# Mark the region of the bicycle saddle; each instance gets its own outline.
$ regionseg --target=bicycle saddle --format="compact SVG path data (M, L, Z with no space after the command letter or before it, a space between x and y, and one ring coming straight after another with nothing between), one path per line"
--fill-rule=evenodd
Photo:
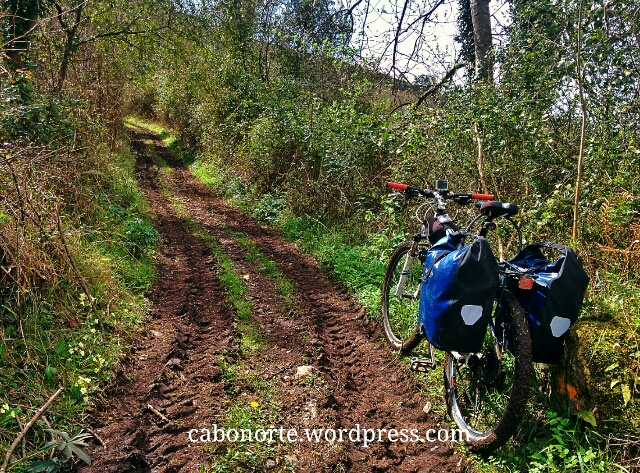
M500 201L491 201L480 204L481 212L491 218L495 218L503 216L509 216L517 214L519 210L517 204L498 202Z

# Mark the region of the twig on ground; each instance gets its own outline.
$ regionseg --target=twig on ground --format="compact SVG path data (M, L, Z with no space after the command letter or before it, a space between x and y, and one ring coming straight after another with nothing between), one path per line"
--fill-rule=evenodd
M164 421L168 423L172 422L171 421L159 411L150 404L148 404L147 407L150 411L159 417Z
M22 457L23 459L26 455L26 438L25 436L22 440ZM16 415L15 418L16 421L21 431L23 429L23 425L18 415Z
M107 447L107 445L105 441L96 433L91 429L89 428L84 429L91 434L103 447L105 450Z
M57 390L23 428L20 433L12 443L7 452L3 463L0 467L0 473L6 473L6 469L10 459L15 449L25 436L28 431L47 410L64 390L62 386L58 391Z

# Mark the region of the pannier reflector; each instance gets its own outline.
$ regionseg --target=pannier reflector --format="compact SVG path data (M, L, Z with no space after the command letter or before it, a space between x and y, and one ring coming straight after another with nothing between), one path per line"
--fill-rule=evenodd
M461 309L461 314L464 321L466 325L472 325L476 323L482 316L483 311L483 307L478 305L464 305Z
M569 328L571 324L571 320L567 318L557 316L552 319L550 324L552 335L555 337L559 337L563 335Z
M534 284L534 279L530 278L523 277L519 279L518 288L521 289L526 290L530 290L533 288Z

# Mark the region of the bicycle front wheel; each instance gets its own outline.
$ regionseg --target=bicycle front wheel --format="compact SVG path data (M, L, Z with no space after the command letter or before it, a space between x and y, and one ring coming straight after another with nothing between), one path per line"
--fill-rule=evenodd
M474 451L491 451L506 443L518 427L529 397L532 373L531 350L531 340L526 319L518 301L511 293L501 288L495 300L491 322L489 326L480 352L463 354L455 352L447 353L445 360L445 385L448 409L451 417L461 431L462 440L466 441Z
M395 349L405 353L416 347L420 341L420 334L418 328L418 312L420 285L422 274L422 261L420 255L411 253L418 253L420 247L411 242L405 242L397 247L392 255L385 274L382 288L381 301L381 315L384 335L391 346Z

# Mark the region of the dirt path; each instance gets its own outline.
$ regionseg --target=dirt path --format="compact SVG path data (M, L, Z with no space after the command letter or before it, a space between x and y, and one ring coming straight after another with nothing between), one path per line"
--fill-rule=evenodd
M224 203L212 190L199 183L188 170L173 159L156 136L141 131L133 135L134 148L138 154L137 176L163 240L158 261L159 278L151 293L151 322L109 395L110 402L93 415L92 427L107 447L92 446L93 466L82 471L208 472L213 464L221 471L247 471L466 472L468 468L448 443L423 441L426 430L443 428L441 417L423 414L424 399L420 399L411 377L380 340L380 332L361 307L329 280L325 272L260 223ZM231 412L245 412L269 391L268 426L288 432L292 428L303 438L304 429L333 429L328 437L316 441L277 442L271 450L229 442L203 444L188 441L190 429L211 429L213 424L222 425ZM245 284L252 315L247 321L239 321L220 276L219 260L212 251L211 240L229 257ZM421 441L389 440L388 429L417 429ZM354 429L384 429L365 448L363 431L358 442ZM258 332L260 350L244 349L249 327ZM310 366L311 372L296 378L299 366ZM344 441L326 441L342 429ZM158 169L157 155L170 169ZM222 455L231 460L217 461ZM287 283L274 276L279 273Z

